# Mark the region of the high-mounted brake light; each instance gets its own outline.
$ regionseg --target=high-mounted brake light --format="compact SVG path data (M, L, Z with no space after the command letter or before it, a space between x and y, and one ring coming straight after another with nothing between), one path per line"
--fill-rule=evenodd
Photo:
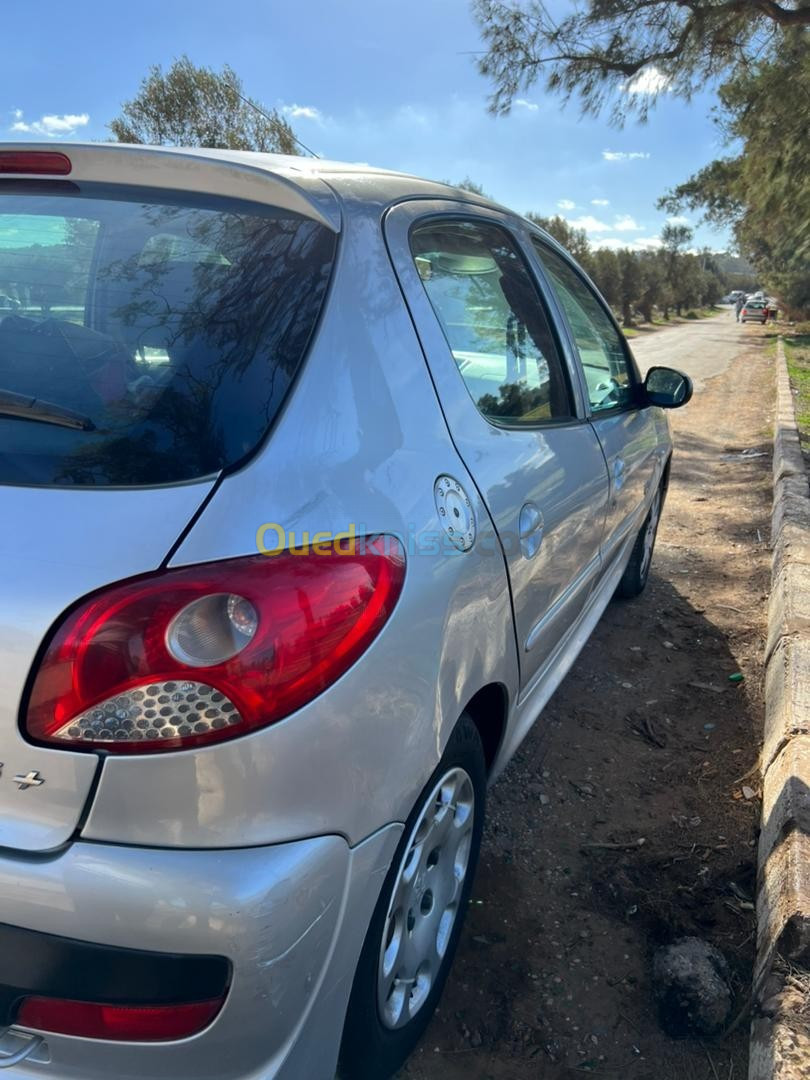
M15 1021L18 1025L38 1030L87 1038L117 1041L161 1041L181 1039L197 1033L210 1024L222 1006L223 998L197 1002L155 1006L133 1005L114 1005L41 997L28 997L22 1001Z
M103 749L115 753L141 753L178 749L232 738L280 720L317 696L349 668L369 646L390 616L403 585L405 565L402 547L393 537L352 540L352 550L344 551L345 540L317 545L319 553L248 557L168 571L109 587L79 606L58 627L37 669L24 722L25 733L36 741L72 749Z
M69 175L72 169L72 164L69 158L64 153L52 151L0 150L0 175L12 174L21 175L45 175L64 176Z

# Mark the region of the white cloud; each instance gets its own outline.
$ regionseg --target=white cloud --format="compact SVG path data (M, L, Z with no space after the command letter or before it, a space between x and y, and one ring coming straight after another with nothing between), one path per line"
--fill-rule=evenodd
M526 99L521 98L513 100L513 104L526 109L531 112L535 112L539 110L539 105Z
M613 228L616 232L639 231L643 231L643 227L638 225L632 217L626 214L621 216L617 216L614 223Z
M655 95L664 91L668 91L672 80L655 66L652 65L642 70L621 88L630 94L640 94Z
M668 216L667 219L667 223L673 225L690 225L689 219L683 216Z
M559 209L567 211L575 209L576 204L572 201L568 199L562 199L558 201L557 206Z
M589 234L593 233L608 232L612 230L612 226L601 221L590 215L583 215L574 219L570 218L566 219L569 225L578 229L583 229Z
M629 160L648 159L651 155L647 152L617 152L603 149L602 154L603 159L607 161L622 161Z
M45 135L49 137L59 137L73 134L78 128L87 126L90 119L89 114L45 114L39 120L28 123L23 120L23 110L14 110L15 122L11 127L11 132Z
M603 207L610 205L610 201L606 199L602 199L596 198L598 199L591 199L591 205Z
M315 107L311 106L295 104L290 104L282 106L282 111L285 115L294 119L307 119L320 122L323 119L320 110Z
M636 251L651 250L660 247L661 242L658 236L629 239L625 237L607 236L608 237L600 236L594 241L594 245L598 248L604 248L612 250L624 249L628 249Z

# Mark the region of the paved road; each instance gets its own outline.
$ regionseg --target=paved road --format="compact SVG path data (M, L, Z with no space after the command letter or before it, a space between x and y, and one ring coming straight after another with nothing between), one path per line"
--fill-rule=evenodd
M643 373L651 366L661 365L679 368L692 377L697 391L702 390L706 380L723 373L739 352L763 333L758 324L738 325L731 309L724 309L720 315L690 323L685 323L633 338L630 345Z

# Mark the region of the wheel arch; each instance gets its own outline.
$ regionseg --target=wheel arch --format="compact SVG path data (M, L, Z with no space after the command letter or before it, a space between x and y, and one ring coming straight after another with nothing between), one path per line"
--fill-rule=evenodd
M463 711L471 717L478 731L483 747L488 775L490 773L502 744L507 725L509 700L507 688L501 683L493 682L480 688L467 703Z

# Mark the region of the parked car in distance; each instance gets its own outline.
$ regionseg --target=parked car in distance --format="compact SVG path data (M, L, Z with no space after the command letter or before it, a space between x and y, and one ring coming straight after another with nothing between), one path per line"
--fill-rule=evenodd
M0 466L4 522L0 568L0 893L4 902L0 941L0 1062L12 1077L333 1080L384 1080L404 1062L436 1007L462 929L480 846L487 792L535 721L613 596L637 597L647 582L673 451L665 411L686 404L693 390L686 375L656 366L643 379L606 302L556 241L521 217L467 191L362 166L239 152L31 143L0 146L0 291L20 299L0 320Z
M767 316L766 301L759 299L747 299L740 313L740 321L743 323L750 321L755 321L765 324Z

